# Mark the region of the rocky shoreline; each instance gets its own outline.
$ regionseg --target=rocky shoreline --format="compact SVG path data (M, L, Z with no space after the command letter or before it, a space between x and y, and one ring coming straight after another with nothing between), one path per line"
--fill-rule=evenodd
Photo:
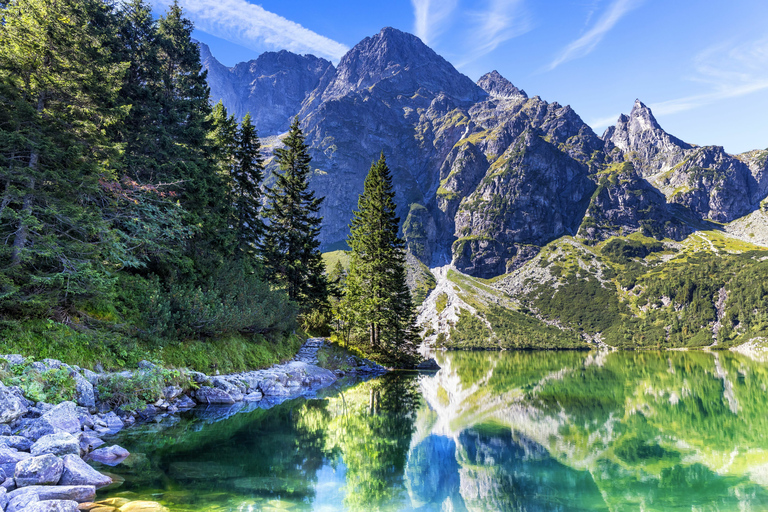
M118 445L107 446L102 437L113 435L131 424L154 421L197 407L222 406L259 402L265 407L324 388L346 374L372 376L386 373L386 369L370 361L350 356L347 360L350 370L334 372L317 366L317 353L324 343L323 338L311 338L304 344L294 360L265 369L221 376L183 370L188 387L166 385L157 400L132 409L110 405L103 383L118 377L127 382L159 370L153 363L142 361L137 370L114 373L98 373L50 359L31 363L21 355L0 356L11 370L23 367L42 375L48 372L65 370L74 381L75 398L55 405L31 400L19 386L0 386L0 512L74 512L79 510L99 512L125 512L165 510L159 503L108 500L94 503L96 489L112 484L112 478L95 470L86 461L92 461L110 465L118 464L130 454Z

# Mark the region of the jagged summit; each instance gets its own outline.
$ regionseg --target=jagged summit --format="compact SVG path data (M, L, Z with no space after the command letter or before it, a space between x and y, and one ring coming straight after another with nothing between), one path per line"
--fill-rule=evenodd
M477 85L495 98L506 99L527 99L528 97L524 90L520 89L515 86L508 80L495 70L484 75L477 81Z
M484 92L467 77L459 72L447 61L441 57L414 35L387 26L374 36L365 38L342 57L338 65L334 79L324 93L324 99L342 96L353 90L360 91L386 82L386 88L393 94L413 94L420 89L433 94L444 93L457 100L474 101L484 96Z

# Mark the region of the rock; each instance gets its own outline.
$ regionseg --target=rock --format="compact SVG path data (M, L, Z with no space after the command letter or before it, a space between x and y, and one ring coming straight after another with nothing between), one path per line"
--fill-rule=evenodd
M18 432L19 435L29 439L35 441L46 435L52 434L58 431L46 418L40 417L26 423Z
M59 369L63 366L61 361L49 358L47 358L42 360L42 362L46 367L48 369Z
M91 460L108 464L113 464L118 461L124 459L130 455L128 451L117 445L113 445L105 448L99 448L93 451L88 455Z
M151 404L147 404L147 405L137 411L138 416L143 420L147 420L153 418L158 415L160 411L158 409L155 405Z
M88 453L97 448L105 444L105 442L94 434L88 432L84 432L81 436L79 441L81 453Z
M106 414L102 418L108 429L110 434L116 433L123 429L125 425L124 421L120 419L115 412L110 412Z
M17 488L16 487L15 481L13 477L7 477L0 485L7 491L9 492Z
M0 423L8 423L13 421L27 413L28 409L24 401L15 390L0 383Z
M0 448L0 468L2 468L6 475L12 475L14 474L17 463L31 457L30 453L20 452L7 448Z
M39 500L38 496L34 493L27 493L12 497L7 495L8 504L5 512L18 512L22 511L31 505Z
M178 397L183 393L183 389L178 386L171 385L166 387L163 391L163 398L170 401Z
M81 369L79 372L85 379L93 385L95 386L98 382L99 378L99 374L87 369Z
M243 397L243 400L247 402L253 402L262 400L263 396L262 392L258 390L257 390L248 394Z
M33 441L27 438L22 436L10 435L11 436L0 437L0 445L4 445L10 448L21 451L30 451Z
M153 363L149 361L145 360L141 360L137 365L138 369L148 370L156 368L158 366Z
M8 494L9 500L12 500L17 497L26 494L32 494L37 496L39 500L70 500L78 502L92 501L95 496L95 487L87 485L77 485L75 486L30 486L17 489Z
M7 506L8 502L7 491L4 487L0 487L0 510L5 510Z
M0 436L6 436L11 435L12 432L10 426L6 424L0 424Z
M77 405L90 408L95 406L96 402L93 384L79 373L75 372L72 375L75 380L76 388Z
M112 479L108 476L104 475L97 471L82 460L79 456L70 454L63 457L63 471L58 485L92 485L98 488L103 487L112 483Z
M94 428L94 423L93 416L89 413L87 409L81 407L78 411L78 418L83 429L88 428Z
M121 497L115 497L111 498L108 498L104 500L101 500L97 503L104 506L111 506L115 508L119 508L131 502L131 500Z
M196 405L195 401L190 398L189 396L183 395L179 400L176 405L179 409L187 409L195 407Z
M20 512L78 512L78 504L76 501L66 500L46 500L35 502L29 505Z
M42 437L31 446L31 454L37 456L37 455L50 454L61 456L69 454L79 455L80 451L80 447L78 439L71 435L65 432L54 433Z
M168 508L163 506L159 503L151 501L132 501L124 505L119 508L120 512L168 512Z
M18 463L15 469L14 477L18 488L37 485L56 485L59 481L61 477L63 469L63 461L51 453L39 456L31 457Z
M66 401L59 404L44 414L41 418L46 420L55 428L70 433L80 432L81 428L80 421L78 417L77 407L75 403L70 401Z
M198 402L202 404L213 404L230 405L235 403L235 399L222 389L204 386L195 391L195 396Z
M243 397L243 391L240 387L233 383L223 378L217 377L212 379L212 382L215 387L224 391L236 402L241 401Z
M440 370L440 366L437 363L434 358L430 358L420 363L416 366L416 369L421 370L432 371L436 371Z

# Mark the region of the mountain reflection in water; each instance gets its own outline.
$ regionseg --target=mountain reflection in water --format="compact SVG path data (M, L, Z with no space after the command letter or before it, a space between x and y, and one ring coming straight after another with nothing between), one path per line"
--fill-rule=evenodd
M325 397L292 400L276 406L245 411L216 408L151 426L128 430L115 440L133 452L127 462L109 470L127 479L123 485L100 494L158 501L174 510L401 511L417 511L760 510L768 509L768 365L728 352L624 352L602 353L555 352L448 352L435 356L442 368L436 375L395 374L360 383L342 390L328 390Z

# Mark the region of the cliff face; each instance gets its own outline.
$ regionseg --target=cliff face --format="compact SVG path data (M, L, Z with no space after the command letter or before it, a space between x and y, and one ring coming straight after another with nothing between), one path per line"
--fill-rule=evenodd
M703 221L729 222L756 209L768 193L767 151L756 151L733 157L718 147L695 147L668 134L659 126L650 109L637 100L632 110L599 138L571 108L530 96L493 70L474 83L414 36L388 27L375 36L364 39L343 57L337 66L312 56L298 56L285 51L264 53L257 59L228 69L217 62L203 44L200 51L208 71L213 101L221 100L238 118L249 110L262 137L284 133L292 116L298 115L312 152L314 170L311 185L325 200L321 213L324 219L321 240L325 249L344 247L351 217L371 162L383 151L392 170L398 210L411 254L431 267L453 262L459 270L487 278L513 270L537 254L541 246L563 235L575 235L592 242L641 230L648 236L682 238Z

